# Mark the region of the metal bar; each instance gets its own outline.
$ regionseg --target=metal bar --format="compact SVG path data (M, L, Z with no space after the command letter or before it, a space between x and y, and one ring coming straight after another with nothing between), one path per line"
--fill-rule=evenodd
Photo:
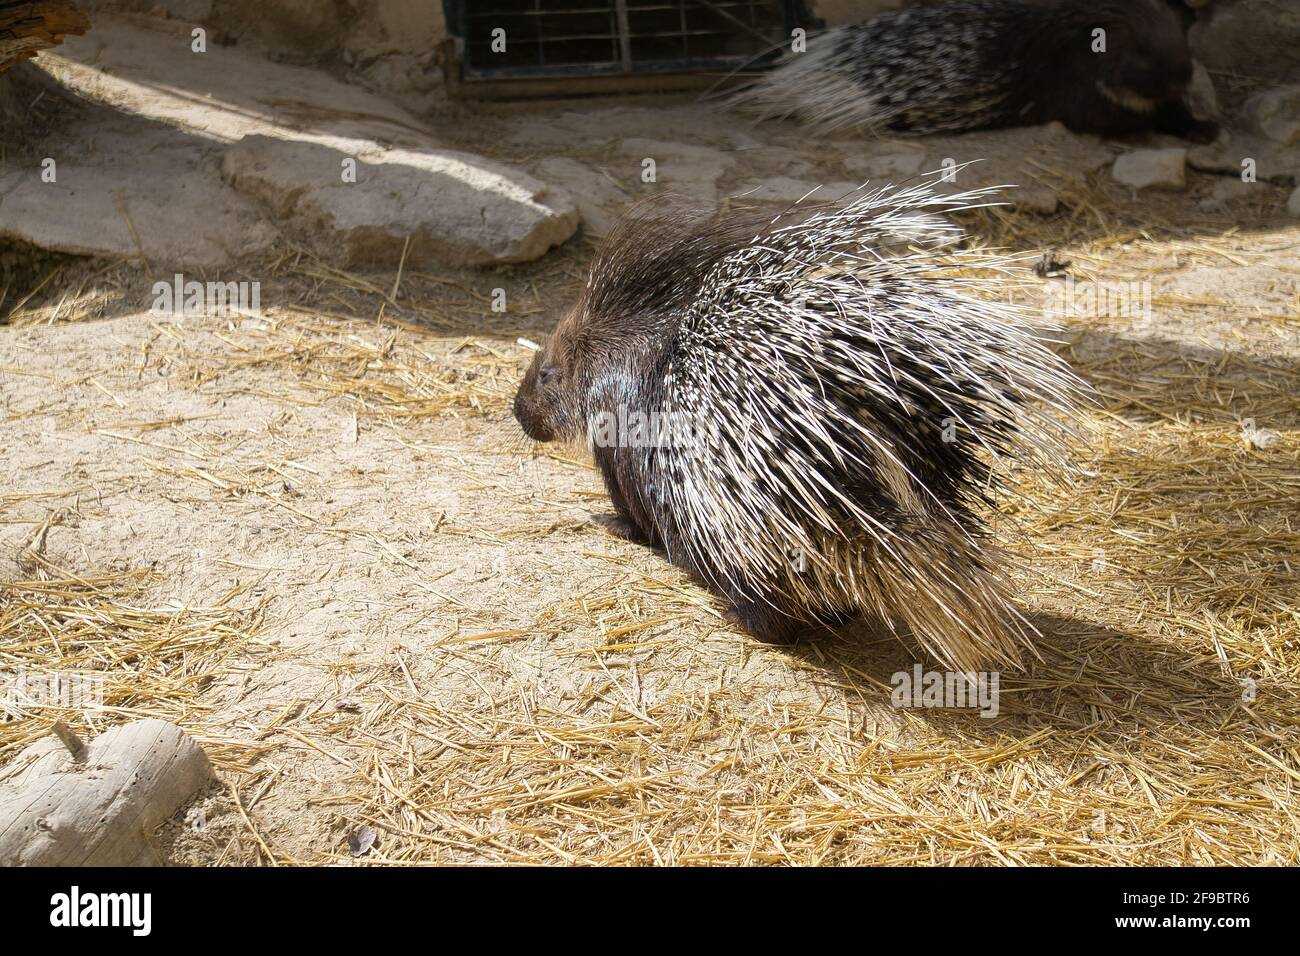
M504 9L516 4L480 0L472 4L463 0L447 0L448 20L461 26L460 77L479 79L533 76L634 75L646 71L704 69L728 61L747 62L753 55L722 54L716 41L727 37L746 38L744 45L760 42L762 50L771 47L784 19L797 17L798 0L606 0L581 9L562 2L563 10L544 9L550 0L529 0L521 9ZM486 57L485 20L530 17L532 37L512 36L509 41L522 47L514 57ZM666 29L633 30L640 18ZM705 23L693 30L696 10L705 13ZM528 32L527 21L515 19L519 32ZM592 21L608 18L607 33ZM771 20L771 34L765 34L759 25Z
M608 9L610 18L611 40L610 48L611 58L616 52L618 32L617 11L616 7L611 3Z
M534 17L545 17L559 15L586 15L593 16L605 12L607 8L576 8L565 10L489 10L485 12L466 12L466 16L471 19L499 18L503 16ZM640 5L633 3L628 9L638 13L647 12L658 12L678 10L679 2L665 2L652 5ZM711 5L732 9L752 9L755 5L751 0L719 0Z
M770 45L773 41L771 37L764 34L743 21L710 0L696 0L694 1L735 25L745 32L759 39L766 45Z
M632 39L684 39L692 37L713 37L730 36L732 32L722 29L696 29L683 32L674 30L665 32L641 32L634 35ZM517 39L511 42L522 45L532 45L540 42L552 45L561 42L600 40L616 40L621 38L616 34L573 34L547 37L542 40L524 39ZM481 45L488 41L478 40Z
M632 73L631 40L628 16L627 0L615 0L620 36L620 49L624 70Z
M638 72L630 74L618 72L602 75L569 76L543 75L524 77L501 77L494 73L448 89L459 99L517 100L543 97L642 92L697 91L717 88L719 77L718 73L700 72L692 65L684 72Z
M708 71L732 72L737 67L749 62L749 57L695 58L688 62L679 59L642 61L633 74L622 73L621 62L589 63L567 66L562 73L554 66L544 68L534 67L501 67L488 70L466 71L466 77L476 82L494 79L538 80L553 80L557 82L592 77L604 77L611 80L628 81L636 77L669 74L693 75L707 88L718 83L719 76L708 75Z

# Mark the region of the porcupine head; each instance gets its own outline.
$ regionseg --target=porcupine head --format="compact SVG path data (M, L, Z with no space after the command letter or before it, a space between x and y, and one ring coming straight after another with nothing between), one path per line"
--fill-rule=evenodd
M1092 4L1076 3L1064 19L1062 35L1068 36L1069 26L1089 31L1090 36L1074 40L1073 58L1087 59L1098 64L1100 90L1110 99L1138 112L1150 111L1156 104L1181 101L1192 77L1193 63L1182 25L1166 0L1101 0ZM1107 32L1105 50L1101 51L1094 45L1096 32L1100 27ZM1056 53L1048 46L1040 60L1049 72ZM1084 57L1083 50L1099 50ZM1036 78L1050 83L1050 75Z
M640 205L616 225L597 254L578 301L531 363L514 402L514 412L527 436L539 441L587 439L626 536L655 546L726 599L736 622L760 638L785 640L808 628L861 616L906 631L942 662L964 671L1017 662L1031 630L1008 598L998 562L980 523L1001 459L1056 461L1055 420L1073 407L1079 385L1059 359L1024 328L1021 317L968 276L974 269L996 275L1005 263L984 253L952 251L960 231L938 213L982 205L985 191L945 196L926 185L861 191L848 201L810 206L774 220L735 215L716 217L675 204Z

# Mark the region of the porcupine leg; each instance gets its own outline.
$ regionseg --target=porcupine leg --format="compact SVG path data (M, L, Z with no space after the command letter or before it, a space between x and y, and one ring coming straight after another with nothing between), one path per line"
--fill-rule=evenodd
M598 448L595 453L596 462L601 471L605 486L616 514L608 519L606 529L619 538L647 546L658 546L660 542L653 523L645 508L625 490L625 485L635 489L635 481L630 479L625 483L624 476L631 463L618 457L618 449Z
M727 615L731 623L760 640L775 644L786 644L794 642L801 630L809 626L804 622L783 614L766 602L751 600L727 595L732 605Z
M652 543L648 535L632 521L619 512L608 518L604 525L605 529L618 538L634 543L648 546Z
M1206 143L1211 142L1218 136L1219 128L1215 122L1200 120L1193 116L1182 101L1172 101L1158 105L1153 118L1153 124L1158 131L1169 133L1196 142Z
M618 472L612 468L605 471L606 487L616 514L608 520L607 530L616 536L634 543L649 546L656 546L659 542L648 516L643 509L633 507L620 482Z

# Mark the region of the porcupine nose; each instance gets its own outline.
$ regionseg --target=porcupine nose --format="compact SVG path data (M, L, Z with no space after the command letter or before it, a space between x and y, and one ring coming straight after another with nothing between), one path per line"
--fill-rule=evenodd
M553 431L547 427L542 416L533 409L522 387L515 397L512 408L513 414L526 436L535 441L548 442L554 439Z

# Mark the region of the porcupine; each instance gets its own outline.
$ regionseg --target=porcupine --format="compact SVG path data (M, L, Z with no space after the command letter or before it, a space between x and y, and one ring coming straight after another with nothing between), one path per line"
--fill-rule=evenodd
M1005 282L1008 259L952 246L962 230L941 214L988 204L989 189L944 195L925 182L905 187L863 188L855 197L775 219L736 215L715 217L673 204L640 205L618 222L596 255L579 300L531 362L513 404L523 431L534 440L588 440L626 537L663 548L668 558L726 597L736 623L762 639L789 640L809 625L834 625L865 614L896 628L899 621L940 660L967 672L989 662L1015 663L1033 631L1010 600L980 514L997 482L996 460L1063 466L1059 426L1076 406L1083 385L1025 323L1018 308L978 293L988 283ZM595 438L598 426L631 421L669 424L637 435L635 424Z
M1211 141L1218 132L1215 123L1193 117L1185 102L1194 67L1181 20L1164 0L955 0L937 5L907 8L808 37L806 51L785 53L774 68L728 98L732 105L771 118L792 116L822 130L859 129L878 133L923 134L1061 122L1075 132L1117 137L1150 128L1199 141ZM1105 30L1105 52L1094 52L1095 30Z

